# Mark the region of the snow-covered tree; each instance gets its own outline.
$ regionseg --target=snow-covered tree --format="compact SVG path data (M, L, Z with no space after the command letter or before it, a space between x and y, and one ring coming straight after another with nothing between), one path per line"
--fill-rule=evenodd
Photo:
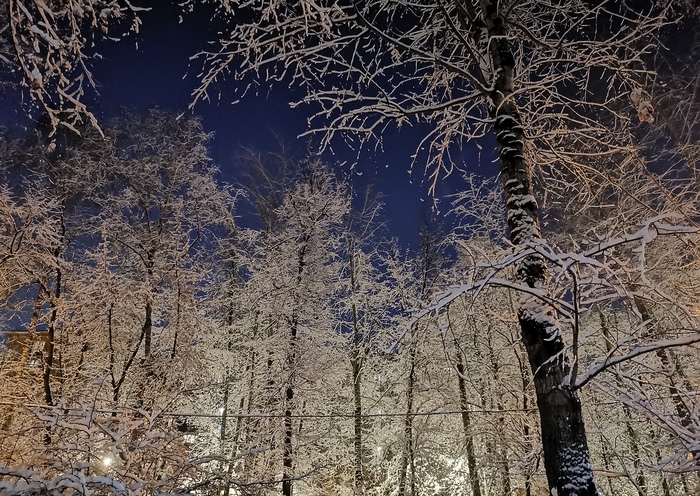
M3 420L3 444L12 463L37 469L36 477L63 477L70 470L101 470L117 476L126 488L141 483L162 485L166 493L196 480L201 462L192 462L176 423L162 411L186 405L191 395L187 389L201 388L211 375L202 362L207 335L217 331L207 289L212 282L213 249L226 224L232 222L233 192L218 183L206 151L207 135L196 120L177 120L158 111L145 116L130 116L117 128L107 129L108 140L37 148L21 156L32 158L9 171L42 188L24 188L31 197L14 200L8 187L7 204L16 211L5 219L4 229L15 241L9 244L19 262L21 233L26 232L34 246L54 240L31 262L42 270L16 289L20 294L38 281L41 293L30 320L33 333L43 324L48 330L41 399L25 393L19 385L25 381L10 370L3 377L19 414ZM44 219L39 219L53 237L38 238L22 207L41 201L50 206ZM86 168L91 181L79 181L81 168ZM41 149L55 155L43 162ZM99 468L99 460L109 459L105 467ZM22 274L21 263L12 273ZM37 428L26 433L27 423Z
M259 1L239 6L225 1L222 8L236 12L240 20L221 41L219 52L201 54L205 61L202 86L195 97L206 98L210 86L229 71L241 82L251 74L272 74L277 79L286 78L307 91L305 101L321 105L310 132L319 131L326 147L337 134L363 142L379 138L387 125L422 122L432 126L417 151L424 149L430 175L437 180L441 169L452 170L452 156L466 140L490 134L496 140L511 244L518 248L542 245L538 201L532 188L532 175L537 167L554 162L585 177L585 170L576 166L578 155L605 155L630 145L617 130L628 122L620 113L630 95L644 90L644 73L639 64L649 38L662 23L664 11L624 5L617 9L604 3L595 6L571 0L563 3L474 1L413 3L388 0L376 3ZM596 495L579 398L566 381L571 371L561 330L553 309L547 303L548 280L545 259L534 251L518 261L515 279L524 294L517 313L536 388L546 467L551 490L559 495Z
M352 433L353 461L352 487L354 496L361 496L378 482L372 473L368 454L373 451L367 448L367 432L370 426L365 416L368 400L376 403L377 397L372 378L379 370L383 346L387 338L387 333L395 324L397 297L395 283L388 274L387 262L389 250L381 236L382 226L380 219L381 204L368 187L361 199L361 207L348 211L344 218L344 233L340 251L344 266L339 276L341 290L335 298L340 320L337 332L346 338L346 346L350 370L349 385L352 391L353 419Z
M332 421L321 417L305 419L304 414L328 413L337 406L326 396L337 390L343 375L336 355L341 342L335 298L339 292L340 264L339 257L343 231L343 220L350 210L350 193L324 165L309 160L300 166L297 173L267 182L259 181L251 185L251 195L261 216L263 229L255 233L240 232L236 250L240 272L238 306L232 307L230 356L246 357L244 367L230 373L228 378L241 385L229 391L224 409L244 414L264 412L272 416L265 418L245 418L235 424L236 453L254 453L232 466L230 476L260 485L281 483L283 494L290 494L295 480L306 474L326 470L328 451L321 433L333 431ZM272 168L259 161L255 173L273 177Z

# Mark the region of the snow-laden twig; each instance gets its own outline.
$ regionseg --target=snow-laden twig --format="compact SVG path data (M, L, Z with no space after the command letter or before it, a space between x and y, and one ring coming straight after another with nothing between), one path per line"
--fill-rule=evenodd
M647 244L653 241L659 236L686 234L698 234L699 229L692 226L668 224L660 221L679 217L673 214L667 214L646 220L638 230L630 234L599 242L595 246L580 252L557 252L543 240L537 239L524 243L521 249L508 255L496 263L476 263L471 272L483 269L490 271L483 278L466 284L452 286L436 296L433 302L416 311L391 344L384 349L387 354L393 352L406 334L417 321L448 306L456 299L470 292L475 299L487 287L502 287L512 289L534 297L551 307L562 317L573 321L577 305L570 303L562 298L553 297L543 289L530 287L497 277L500 272L532 256L540 256L553 265L553 271L557 274L567 273L574 267L586 266L607 272L614 272L608 265L597 258L605 252L626 244L635 243ZM590 276L581 276L578 282L580 294L590 296L582 303L589 305L608 300L612 297L631 296L622 284L613 284L604 277ZM588 288L593 286L607 289L612 293L603 295L590 294ZM644 267L638 267L638 271L644 271ZM644 264L643 258L639 263Z
M700 342L700 329L692 329L690 335L678 339L657 341L651 344L644 346L637 346L624 355L612 356L614 350L605 357L602 361L592 364L581 378L575 379L574 388L577 389L583 387L599 374L611 367L648 353L668 348L686 346Z
M39 494L46 496L63 496L67 494L74 494L84 496L90 496L95 493L102 494L110 494L116 496L131 496L136 494L128 489L126 485L115 479L110 477L95 475L87 475L80 470L63 474L50 478L46 478L41 473L27 469L8 467L0 463L0 477L5 480L0 480L0 493L4 496L31 496Z
M611 381L605 383L604 391L609 394L612 390L618 400L632 409L646 417L668 433L677 445L673 449L674 453L659 461L656 470L681 473L696 472L700 471L700 465L697 460L700 455L700 424L695 421L687 425L683 425L683 420L665 411L658 405L629 391Z

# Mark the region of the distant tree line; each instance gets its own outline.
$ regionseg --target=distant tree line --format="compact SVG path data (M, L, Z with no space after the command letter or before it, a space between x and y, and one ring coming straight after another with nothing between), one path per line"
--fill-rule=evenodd
M691 491L698 481L684 473L697 467L697 300L694 210L676 211L658 182L689 198L697 192L691 178L651 175L645 169L619 178L621 186L638 194L627 199L602 186L588 204L556 200L549 205L551 244L515 250L502 238L505 221L495 185L471 176L454 206L455 230L446 234L426 220L417 252L407 252L386 237L379 199L370 192L358 192L316 159L296 161L274 154L249 155L241 162L249 177L234 188L223 183L207 155L207 135L196 120L178 120L157 110L146 115L127 114L100 134L49 136L43 129L20 141L4 139L1 258L3 314L27 331L39 360L8 349L2 360L2 484L22 494L37 485L61 491L74 482L124 495L139 491L208 494L351 494L540 494L547 490L532 374L515 315L520 292L541 297L556 310L564 336L572 343L569 385L582 395L590 454L606 494L672 494ZM534 252L549 265L552 289L546 293L511 283L517 262ZM616 227L637 210L641 222L648 208L658 208L658 215L629 230ZM240 225L243 211L256 212L256 227Z

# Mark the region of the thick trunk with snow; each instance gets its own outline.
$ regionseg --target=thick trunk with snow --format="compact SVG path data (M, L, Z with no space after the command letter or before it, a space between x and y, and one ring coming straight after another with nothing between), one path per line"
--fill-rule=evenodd
M522 338L534 377L541 427L545 466L551 493L557 496L593 496L598 494L593 477L580 403L576 394L567 384L570 370L564 355L564 343L559 331L558 323L545 303L534 298L522 303L518 312ZM495 127L501 162L501 169L511 241L516 245L541 238L537 218L537 205L532 193L528 167L523 157L522 130L519 117L514 105L504 101L497 114ZM529 256L517 266L517 278L519 282L533 288L542 287L545 283L546 274L544 261L539 256Z
M563 344L560 337L552 336L553 329L546 323L533 316L528 309L521 309L519 316L521 331L533 373L540 419L545 466L550 489L555 496L593 496L599 494L594 482L581 409L581 405L575 392L565 384L570 370L561 353L563 349Z
M523 302L518 311L522 339L526 349L534 379L541 426L545 466L551 493L557 496L593 496L598 494L593 477L580 403L576 393L568 385L569 366L565 358L563 340L551 309L543 302L534 298ZM532 193L528 167L523 158L522 141L523 134L519 118L514 106L506 103L500 109L496 118L496 130L501 162L501 169L511 241L516 245L541 238L537 219L537 205ZM530 256L523 260L516 269L518 282L534 288L544 286L546 275L544 260L537 256Z
M576 394L568 385L569 366L565 358L563 340L551 309L543 302L533 298L521 304L518 314L522 337L527 353L534 379L541 426L545 466L551 493L557 496L594 496L598 493L593 477L580 403ZM496 116L496 131L501 163L501 170L511 242L518 245L541 238L537 218L537 204L533 196L528 167L523 157L523 133L516 107L509 102L503 102ZM544 261L539 256L531 256L524 259L517 268L516 276L519 282L533 288L542 287L545 283L546 274Z
M540 418L545 467L551 496L595 496L599 494L593 476L580 403L575 391L568 386L569 366L565 357L563 340L556 320L550 307L540 300L531 298L522 303L518 311L522 339L525 346L533 375ZM503 183L510 240L516 246L541 239L538 218L538 209L531 183L531 168L524 157L524 133L514 96L514 59L507 40L507 30L497 7L497 2L482 0L482 10L490 41L490 55L495 74L492 113L499 154L501 178ZM529 256L519 263L516 272L517 282L532 288L543 288L546 282L546 268L544 260L537 256Z

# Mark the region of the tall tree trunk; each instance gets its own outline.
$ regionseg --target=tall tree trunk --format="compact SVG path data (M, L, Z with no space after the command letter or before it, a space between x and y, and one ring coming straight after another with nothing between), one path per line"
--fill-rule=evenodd
M60 299L62 290L62 278L61 263L62 253L61 248L65 239L66 231L64 214L60 214L60 235L61 243L53 252L54 259L57 266L55 273L55 280L53 296L49 298L51 311L48 329L48 340L43 369L43 380L45 399L47 405L53 405L54 401L53 394L51 387L51 376L53 372L54 364L56 327L58 314L58 300ZM47 287L46 292L47 296L51 295ZM65 204L62 204L62 212L65 208Z
M611 470L611 461L610 459L613 454L610 446L608 441L603 434L602 436L601 434L602 453L601 455L603 463L604 468L607 472ZM609 490L609 494L615 494L612 482L613 477L607 477L607 482Z
M51 310L50 319L48 325L48 340L45 351L42 375L45 400L46 404L51 406L54 405L54 396L51 383L51 377L54 372L54 360L56 344L56 332L58 313L58 300L60 299L62 290L62 272L61 268L62 248L66 233L65 218L63 212L60 215L60 235L61 243L53 250L53 256L56 264L54 290L52 296L47 286L45 291L48 296ZM44 444L51 444L51 427L47 425L44 437ZM65 211L65 203L63 203L61 212Z
M61 292L62 274L60 268L56 270L55 290L53 296L50 300L51 313L48 328L48 341L46 346L43 370L43 380L45 400L47 405L53 405L53 395L51 387L51 377L53 369L55 346L55 341L57 314L57 299L60 298Z
M223 458L226 454L226 442L228 438L228 408L230 389L230 372L226 370L224 382L224 386L222 402L223 403L221 415L221 424L219 446L220 444L220 454Z
M518 313L522 339L525 346L533 375L540 417L545 467L551 494L558 496L595 496L599 494L593 475L580 402L576 393L568 384L570 368L564 354L565 348L559 327L551 308L538 299L531 298L521 304ZM488 33L491 63L496 74L492 96L493 106L491 110L498 149L510 239L516 247L542 239L538 219L538 209L531 182L531 167L524 158L524 135L521 118L516 105L514 94L515 61L508 43L507 30L497 2L493 0L481 0L482 14ZM516 269L517 282L531 288L546 289L546 265L541 256L531 255L520 262Z
M359 357L355 356L351 361L353 376L354 425L354 487L353 491L355 496L362 496L364 492L363 463L363 444L362 423L363 425L362 412L361 383L361 365Z
M145 396L147 389L153 385L153 380L155 375L155 371L151 360L152 356L152 304L150 300L146 302L144 321L141 334L143 336L144 348L144 356L140 363L145 371L145 377L139 383L137 391L137 403L141 409L145 407Z
M646 496L646 480L641 469L641 459L639 443L639 436L636 430L632 426L632 416L629 407L624 404L622 406L625 417L626 430L629 437L629 445L632 456L633 466L636 472L635 479L638 496ZM605 344L606 351L609 355L613 348L615 341L613 337L609 326L608 321L601 309L598 309L601 323L601 328ZM622 379L617 375L616 380L618 386L622 386Z
M292 460L293 449L292 440L293 435L292 418L291 403L293 399L293 388L289 385L286 390L286 395L287 405L284 415L284 430L283 455L282 496L292 496L293 485L292 484L293 458Z
M221 469L224 469L227 475L223 480L224 485L220 493L224 496L229 496L230 492L230 481L233 469L233 454L232 450L227 449L227 442L229 437L228 432L228 422L229 410L228 408L231 384L230 386L231 376L230 371L227 366L225 374L223 397L223 404L221 416L221 425L219 449L221 457L225 460L221 465ZM241 399L241 409L243 406L243 399ZM227 455L231 456L226 460ZM240 415L237 420L240 421ZM236 431L233 435L237 435Z
M144 363L147 369L147 375L149 378L152 374L150 367L152 336L152 304L150 291L149 287L149 293L145 308L145 318L142 330L144 337ZM156 248L151 248L147 253L146 265L147 269L147 281L152 284L153 278L153 274L154 260L156 252Z
M415 360L416 354L415 345L412 335L411 340L409 355L410 362L406 396L406 414L404 418L404 447L400 461L399 472L398 496L404 496L406 493L406 485L409 466L411 475L410 482L410 495L415 496L415 453L413 429L413 409L415 382Z
M239 445L244 430L243 422L245 414L252 414L251 408L253 395L253 390L255 379L255 365L257 354L253 349L250 355L250 360L246 366L243 376L248 378L248 395L241 394L238 409L239 414L236 420L233 435L231 441L231 448L226 451L230 454L227 463L225 485L222 492L222 496L229 496L231 487L231 480L235 465L234 461L235 455L241 450ZM229 380L230 373L227 367L226 376L226 389L224 409L227 412ZM255 321L252 333L253 342L257 336L258 324L256 313ZM230 335L227 347L228 351L232 351L234 346ZM229 313L229 325L233 325L233 314L231 310ZM222 433L222 444L224 437Z
M505 440L508 435L505 428L505 418L502 413L498 418L497 443L497 447L494 451L500 457L501 461L502 492L503 496L509 496L511 492L510 467L508 461L508 444ZM489 360L491 365L491 370L490 377L498 384L500 377L500 366L496 352L494 348L490 325L485 338ZM490 394L490 409L498 411L503 410L503 404L496 398ZM494 399L497 400L494 405Z
M178 339L180 330L181 312L181 306L182 294L181 283L177 269L175 272L175 277L177 280L176 317L175 323L175 327L173 339L173 344L170 358L170 362L173 362L176 356L178 348Z
M150 301L146 303L145 311L145 315L144 322L142 330L144 337L144 362L148 368L151 355L152 331L152 305Z
M525 346L533 375L540 417L545 467L551 493L560 496L593 496L598 494L593 475L580 402L576 393L568 384L570 368L564 355L564 345L557 321L552 314L552 310L541 301L530 299L522 304L518 311L518 318L523 342ZM528 169L523 160L522 131L519 114L510 102L501 102L496 117L496 129L501 161L501 172L505 193L511 241L517 246L541 238L537 218L537 206L533 196ZM546 283L545 263L540 256L531 255L523 260L517 268L517 281L532 288L543 288Z
M531 450L533 449L533 444L530 439L531 433L528 417L529 417L530 399L528 395L529 377L529 373L526 366L521 358L521 353L518 351L518 360L522 382L522 406L526 420L523 429L523 433L525 441L525 445ZM525 482L525 496L532 496L532 475L536 472L539 461L533 468L530 464L526 467Z
M140 332L138 341L135 346L130 352L124 363L122 370L117 380L116 367L116 360L114 343L113 322L113 313L114 303L112 302L108 308L107 319L108 338L110 358L110 375L111 379L113 400L115 404L118 402L121 388L134 361L144 339L147 328L148 321L145 322Z
M47 332L48 334L45 352L42 375L45 400L46 404L50 406L54 406L54 397L51 384L51 377L53 373L54 367L55 344L56 336L57 312L58 312L57 304L61 294L62 274L61 269L57 267L54 293L50 300L51 313ZM46 446L52 444L51 426L46 426L43 441ZM58 249L56 256L58 260Z
M501 447L502 468L503 484L502 492L503 496L510 496L512 492L510 468L508 452L507 433L505 421L505 418L502 414L499 418L499 443ZM502 410L503 406L499 403L497 406L497 410Z
M663 348L655 351L666 373L668 380L668 387L671 399L674 405L679 421L684 428L693 430L693 422L691 410L686 403L684 397L683 393L676 382L676 377L685 378L683 371L680 368L671 351ZM634 299L635 305L640 313L643 321L649 326L653 328L658 328L659 324L653 313L647 306L642 298L636 297ZM700 449L692 449L691 453L696 459L700 459ZM693 387L688 384L687 391L692 393Z
M255 369L256 353L252 352L250 362L246 367L246 372L249 376L248 395L242 395L239 404L239 410L240 414L237 418L233 437L231 441L231 460L229 460L227 471L226 485L222 496L229 496L230 492L231 480L235 465L233 459L235 455L241 452L240 448L242 441L248 439L248 435L249 429L247 424L244 428L243 422L245 414L251 415L252 411L251 406L253 402L255 375ZM246 473L245 461L244 463L243 473Z
M39 319L40 319L43 305L46 301L41 296L49 297L48 293L46 293L44 284L40 281L38 283L38 290L29 326L30 339L31 343L40 338L37 336ZM17 374L18 378L21 378L27 362L27 358L23 352L23 357L20 361L20 369ZM26 349L27 354L32 351L32 347L30 344Z
M290 328L290 352L287 358L287 366L290 373L285 393L284 431L283 450L283 461L282 496L292 496L293 490L292 478L293 470L293 416L292 406L294 398L294 388L292 382L292 376L294 368L296 365L296 355L297 323L296 318L292 320Z
M470 417L465 376L465 370L461 356L458 352L457 355L457 364L456 362L459 389L461 418L465 441L467 461L471 491L472 496L481 496L481 488L479 479L475 452L474 441L471 426L471 415Z
M259 439L259 432L261 431L260 420L253 420L247 419L244 425L243 417L239 417L237 421L235 445L236 449L235 453L240 453L243 443L249 444L251 439ZM242 397L240 405L241 413L245 413L249 414L253 413L254 395L254 388L256 381L256 362L257 352L251 354L248 395L246 405ZM252 469L252 457L243 457L243 462L242 473L247 476ZM232 465L228 470L232 475ZM256 332L257 330L257 314L256 316ZM247 408L243 410L244 405Z
M354 248L349 231L345 234L348 251L348 260L350 268L350 277L352 305L351 306L353 333L352 338L351 360L353 388L354 418L354 471L353 492L355 496L362 496L364 492L363 461L363 434L362 429L363 425L362 412L361 378L364 355L363 336L359 326L357 306L355 302L356 276L356 269Z
M297 365L296 352L299 321L299 317L295 308L289 321L289 348L286 360L286 365L290 375L287 381L285 396L284 429L283 454L282 496L292 496L293 492L292 476L293 472L293 413L292 409L294 398L294 381L295 369ZM300 289L306 265L306 252L308 243L310 239L309 235L303 236L301 247L298 252L297 263L297 276L296 280L297 286Z

